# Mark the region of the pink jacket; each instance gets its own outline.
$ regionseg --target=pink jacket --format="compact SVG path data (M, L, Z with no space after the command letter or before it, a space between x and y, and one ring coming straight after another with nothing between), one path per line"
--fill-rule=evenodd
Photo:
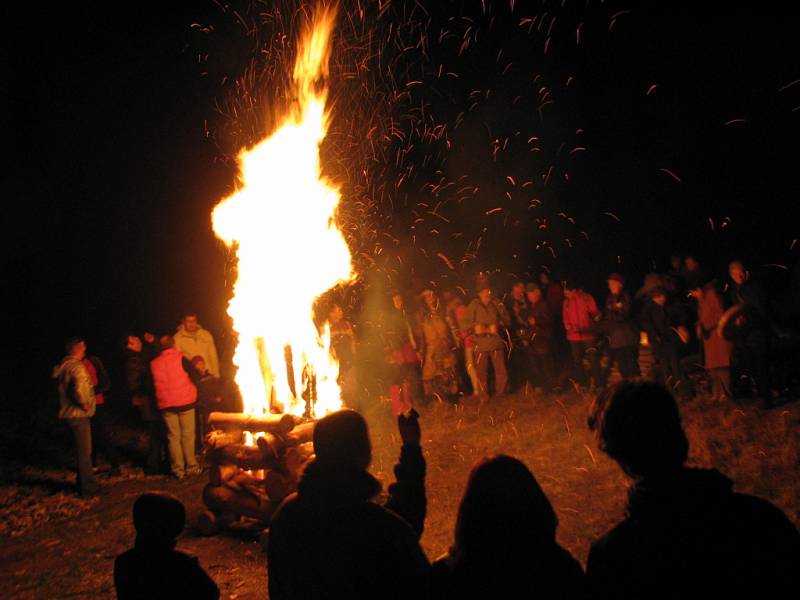
M197 391L188 374L183 367L183 356L176 348L166 348L157 358L152 361L150 365L156 392L156 402L159 410L186 407L195 403L197 399Z
M567 339L570 341L592 341L596 337L592 330L592 326L595 320L600 314L594 299L590 294L583 292L578 292L571 298L564 300L562 312L564 325L567 332Z

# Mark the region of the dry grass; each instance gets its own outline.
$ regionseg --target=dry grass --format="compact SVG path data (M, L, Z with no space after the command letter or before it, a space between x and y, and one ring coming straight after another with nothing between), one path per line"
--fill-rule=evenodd
M559 540L584 563L591 542L622 517L628 482L618 467L598 451L585 423L589 398L569 394L562 397L535 398L521 394L483 405L468 400L460 406L437 404L421 409L424 447L428 463L427 487L429 508L422 544L431 560L443 553L451 543L455 514L471 466L481 457L502 452L518 457L531 468L554 505L560 519ZM6 537L16 532L25 534L0 539L0 596L19 598L63 597L69 595L114 598L112 574L114 556L131 546L133 535L130 512L135 496L147 489L165 489L178 495L186 504L191 519L202 509L201 492L205 477L179 483L163 477L103 479L110 495L90 504L60 491L43 492L37 483L8 482L0 488L0 520L7 520ZM800 521L800 481L797 476L800 402L766 412L700 398L681 407L692 448L691 461L694 465L717 468L734 479L737 490L759 495L779 505L797 525ZM225 598L264 598L266 585L266 564L259 546L253 539L222 536L203 538L188 530L178 547L195 555L219 584ZM384 406L377 406L367 415L371 425L374 451L373 472L388 484L400 448L395 423ZM34 474L36 479L66 483L64 470Z
M428 461L427 487L429 506L423 545L430 558L441 556L452 542L452 534L457 507L472 465L482 456L503 453L520 458L530 467L554 505L560 520L559 541L584 563L591 543L623 516L628 480L616 465L598 450L585 422L590 398L571 393L563 396L539 398L522 394L482 405L469 401L460 406L436 404L421 411L425 454ZM706 398L699 398L680 406L691 447L691 465L717 468L734 480L737 491L752 493L770 500L782 508L796 524L800 522L800 479L797 475L800 407L796 404L766 412L753 408L741 409L729 403L712 403ZM369 415L376 451L374 470L385 482L389 482L399 443L392 420L384 413Z

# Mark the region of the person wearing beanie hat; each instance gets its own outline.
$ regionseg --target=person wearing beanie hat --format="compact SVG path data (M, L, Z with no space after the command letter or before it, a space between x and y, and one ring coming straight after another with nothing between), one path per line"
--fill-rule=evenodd
M503 304L492 299L492 292L488 285L480 284L477 296L468 306L464 318L464 326L469 333L475 344L475 362L477 375L479 382L479 389L474 391L484 399L489 396L488 383L488 371L490 361L494 371L495 381L494 395L499 396L505 394L507 381L507 373L505 359L506 346L500 334L510 323L510 319Z
M639 338L638 329L634 326L631 313L632 305L630 295L624 288L624 279L619 273L611 273L608 278L609 295L606 300L603 318L609 342L609 348L612 359L617 365L621 376L624 380L632 380L637 378L641 375L638 363L638 350Z
M177 538L185 527L186 513L183 503L174 495L161 492L148 492L138 497L133 506L133 518L136 535L134 548L118 556L114 564L114 580L117 596L120 600L135 599L161 599L185 597L200 600L218 600L219 588L200 565L195 557L175 549Z
M328 415L317 421L313 435L314 457L303 473L296 492L285 499L273 516L267 553L269 598L372 598L379 589L381 598L417 598L425 595L429 565L419 543L426 511L425 488L425 462L420 445L419 415L412 409L398 417L398 429L403 443L399 462L394 469L396 482L389 486L389 500L382 506L373 500L381 492L381 483L367 471L371 458L371 446L367 423L359 413L344 409Z

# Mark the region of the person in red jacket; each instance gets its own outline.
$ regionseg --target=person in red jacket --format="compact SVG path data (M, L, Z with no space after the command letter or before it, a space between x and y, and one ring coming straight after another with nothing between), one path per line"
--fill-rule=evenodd
M601 315L594 298L583 290L581 285L573 281L566 281L565 286L565 298L562 311L564 325L571 352L574 380L581 385L586 385L586 377L583 367L584 356L588 357L595 388L603 388L605 383L600 361L599 351L596 345L595 323L600 319Z
M197 388L190 375L196 378L193 366L175 347L173 336L161 336L160 341L162 352L150 364L155 389L156 403L161 413L167 433L168 451L172 474L178 479L199 474L201 470L198 464L195 453L195 407L197 400Z

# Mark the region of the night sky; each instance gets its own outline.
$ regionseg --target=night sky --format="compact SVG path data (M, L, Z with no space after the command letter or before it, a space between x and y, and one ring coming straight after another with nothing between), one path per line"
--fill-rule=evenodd
M787 3L597 2L517 2L512 13L508 2L479 2L421 2L412 10L395 1L375 29L385 33L392 17L418 19L431 39L425 52L410 50L392 76L372 69L364 92L356 92L358 77L332 82L334 136L322 152L332 176L343 182L342 220L360 224L347 231L354 253L375 253L375 239L396 239L365 263L375 267L364 279L385 285L416 281L467 285L476 270L499 268L521 274L547 264L560 274L580 277L600 292L605 273L619 269L634 281L673 253L693 252L715 270L734 257L746 258L778 290L788 290L790 271L797 261L797 138L800 131L800 50ZM233 187L235 147L248 140L214 106L236 95L232 82L257 52L232 10L210 2L167 2L59 4L18 7L8 20L5 130L9 131L4 208L4 286L13 358L3 365L18 391L39 390L61 352L61 339L77 333L109 356L126 328L172 331L185 307L193 307L224 345L228 332L224 312L230 282L225 253L210 231L210 210ZM448 123L448 148L441 139L414 144L399 167L396 159L367 160L361 147L338 143L339 139L364 137L348 103L357 98L362 111L388 89L410 92L394 108L422 106L431 123ZM448 223L427 213L438 197L423 186L440 178L455 181L464 174L480 191L439 208ZM241 117L252 131L267 126L262 106ZM467 27L480 34L462 55L457 52ZM244 21L258 14L259 3L239 3ZM519 21L536 16L544 30L535 35ZM483 236L481 250L471 258L465 240ZM493 157L491 140L507 138L507 149ZM530 195L518 187L528 174L534 183ZM383 145L389 158L403 145L397 141ZM399 175L413 162L416 169L398 186ZM541 152L530 151L532 134L540 137ZM455 264L451 271L436 253L441 252ZM392 252L404 262L383 263ZM414 125L398 114L397 127Z

